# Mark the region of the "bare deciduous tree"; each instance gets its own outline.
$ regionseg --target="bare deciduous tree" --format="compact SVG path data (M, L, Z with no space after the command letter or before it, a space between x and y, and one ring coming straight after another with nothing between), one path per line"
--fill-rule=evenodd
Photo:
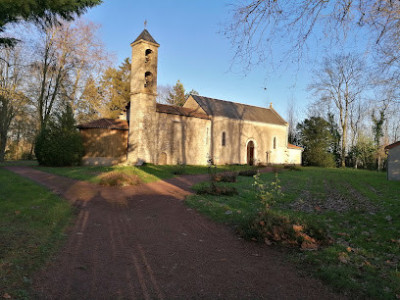
M271 44L282 45L282 41L290 45L289 53L301 58L311 36L323 37L323 35L329 36L329 40L343 41L349 33L362 29L368 30L374 44L383 45L377 49L381 51L387 50L390 44L394 50L398 46L400 30L399 22L400 10L400 2L389 0L322 0L310 1L306 0L298 1L264 0L246 0L233 5L233 19L224 34L231 40L237 58L246 62L250 66L266 59L265 50L270 48ZM389 51L387 64L397 60L399 51Z
M86 23L81 21L76 23L64 23L58 26L52 27L41 33L40 41L35 44L35 53L33 62L31 63L30 72L31 77L29 91L29 95L35 104L39 121L41 127L45 126L54 110L63 102L68 102L76 108L86 85L86 81L101 68L106 59L103 49L103 45L97 39L95 33L97 27L91 23Z
M21 48L15 47L14 49L10 48L2 49L1 54L3 58L0 62L0 161L4 160L7 139L11 123L20 109L27 104L26 98L21 90L22 71L21 64L22 59L21 56Z
M170 94L171 92L172 94L173 89L171 85L158 85L157 88L157 97L156 101L159 103L163 104L167 104L168 102L167 100Z
M292 98L288 101L287 106L287 121L289 126L288 129L288 142L294 144L296 144L297 139L296 134L296 126L298 122L297 118L296 117L296 107L294 98Z
M364 70L362 61L358 57L348 54L350 55L338 55L332 58L325 58L322 69L315 74L313 82L309 87L310 90L314 92L315 95L319 97L319 101L323 103L332 103L336 109L336 115L339 121L342 136L341 145L341 166L345 167L345 158L347 146L347 137L350 109L360 98L365 87L363 78Z

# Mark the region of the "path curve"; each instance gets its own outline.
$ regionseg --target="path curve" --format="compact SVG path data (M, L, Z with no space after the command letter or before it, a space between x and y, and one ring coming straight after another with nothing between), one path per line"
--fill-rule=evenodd
M133 187L109 188L46 173L27 167L7 167L5 168L41 184L80 208L75 225L68 233L68 240L54 260L38 273L34 281L34 288L41 299L344 299L341 295L334 294L318 280L307 277L301 277L292 265L285 261L285 255L274 248L244 241L237 236L226 226L212 222L184 205L183 200L189 194L191 185L206 179L208 175L188 175Z

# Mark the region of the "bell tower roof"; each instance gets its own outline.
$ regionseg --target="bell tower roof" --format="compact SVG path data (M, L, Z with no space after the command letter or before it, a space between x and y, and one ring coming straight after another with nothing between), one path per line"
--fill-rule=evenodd
M150 34L147 30L148 29L144 29L142 32L132 43L133 44L140 41L141 40L147 41L157 45L158 47L159 45Z

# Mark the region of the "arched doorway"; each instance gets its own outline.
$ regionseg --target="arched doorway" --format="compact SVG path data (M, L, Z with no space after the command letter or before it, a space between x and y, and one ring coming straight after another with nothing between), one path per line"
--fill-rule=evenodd
M247 145L247 164L250 165L254 165L254 143L253 141L249 141Z
M166 165L167 163L167 154L164 152L162 152L159 157L159 161L158 164L161 165Z

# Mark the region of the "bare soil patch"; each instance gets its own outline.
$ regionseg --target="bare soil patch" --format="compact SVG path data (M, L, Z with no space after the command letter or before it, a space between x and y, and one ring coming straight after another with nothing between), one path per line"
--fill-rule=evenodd
M309 188L310 184L308 181L306 188L302 191L300 195L290 206L294 210L306 212L321 212L325 211L346 212L350 210L373 212L376 212L378 208L364 196L350 185L347 183L343 183L343 186L347 192L340 191L331 181L324 180L324 186L325 192L318 194L310 192Z

